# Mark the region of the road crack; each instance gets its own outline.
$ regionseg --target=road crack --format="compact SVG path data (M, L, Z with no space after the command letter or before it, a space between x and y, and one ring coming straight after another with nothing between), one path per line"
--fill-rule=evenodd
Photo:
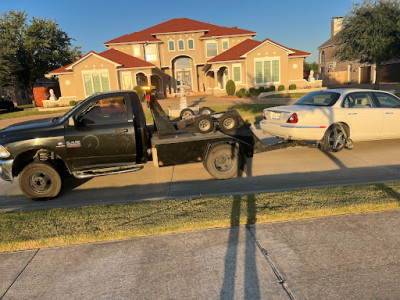
M37 249L31 258L26 264L24 267L16 277L4 293L0 296L0 300L2 300L18 279L26 269L28 266L33 260L36 257L37 253L41 250L39 249L41 248Z
M277 279L286 293L288 295L289 299L294 300L295 298L288 285L285 279L280 273L278 269L276 268L268 254L268 253L267 249L263 248L258 241L255 236L254 232L252 230L253 226L246 226L247 231L248 230L252 237L257 247L263 255Z

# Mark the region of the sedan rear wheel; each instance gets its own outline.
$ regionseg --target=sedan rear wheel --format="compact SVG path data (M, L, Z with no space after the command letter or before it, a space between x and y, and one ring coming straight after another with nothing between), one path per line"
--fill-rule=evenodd
M334 124L327 130L324 136L323 141L323 146L325 150L332 152L337 152L342 151L346 144L346 136L348 136L348 129L345 125ZM343 131L345 130L346 132Z

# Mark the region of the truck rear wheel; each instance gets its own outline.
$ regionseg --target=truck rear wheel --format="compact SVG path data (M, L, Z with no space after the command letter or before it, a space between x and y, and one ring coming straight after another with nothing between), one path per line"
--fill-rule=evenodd
M51 164L43 162L35 162L26 166L21 172L19 178L19 182L20 188L24 194L28 197L32 199L48 198L52 198L56 197L59 193L61 189L62 183L60 175L57 171Z
M211 149L203 163L206 169L214 178L219 179L227 179L231 178L236 177L240 168L241 159L240 155L239 150L235 145L225 144L221 144L216 146Z

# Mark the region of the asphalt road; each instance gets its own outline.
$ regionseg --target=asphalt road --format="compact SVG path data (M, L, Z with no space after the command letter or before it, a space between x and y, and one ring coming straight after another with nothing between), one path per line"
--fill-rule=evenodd
M356 143L353 150L344 150L338 153L327 153L317 149L300 147L279 150L258 154L248 161L248 171L238 178L226 180L215 180L207 172L201 163L161 168L155 168L151 162L147 164L143 170L139 172L99 177L84 181L72 179L67 180L59 197L48 201L35 201L25 198L20 191L17 180L12 184L0 180L0 210L32 209L127 202L160 199L170 199L182 197L192 197L209 195L255 193L340 185L345 185L389 181L395 181L400 179L400 140L386 140L382 141ZM271 143L274 139L262 134L260 130L255 130L256 134L266 143Z
M400 297L400 210L373 213L346 215L229 228L207 230L103 243L97 243L14 252L0 253L0 299L195 299L396 299Z

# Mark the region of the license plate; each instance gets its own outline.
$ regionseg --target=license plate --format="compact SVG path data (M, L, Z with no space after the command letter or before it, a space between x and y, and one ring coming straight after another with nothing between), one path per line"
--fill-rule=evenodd
M271 112L271 119L275 120L279 120L280 118L281 113L279 112Z

